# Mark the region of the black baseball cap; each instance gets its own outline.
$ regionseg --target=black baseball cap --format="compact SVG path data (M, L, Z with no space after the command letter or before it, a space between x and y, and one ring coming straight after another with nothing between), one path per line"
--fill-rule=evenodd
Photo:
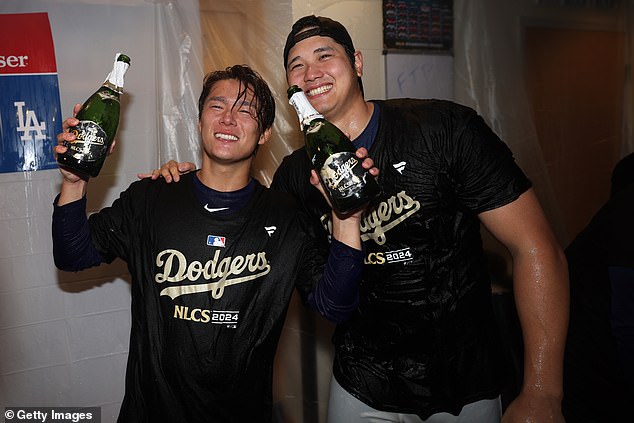
M344 47L344 48L354 69L355 57L354 58L355 49L352 40L346 28L339 22L326 17L312 15L308 15L299 19L294 23L285 43L283 56L285 70L288 65L288 56L290 49L300 41L315 36L322 36L331 38ZM362 93L363 87L360 76L358 82Z
M351 38L345 27L340 23L329 18L312 15L308 15L297 20L293 25L291 31L288 35L284 49L284 65L286 70L288 63L288 54L291 48L300 41L313 36L323 36L332 38L338 43L343 46L347 53L351 58L351 62L354 63L354 55L355 49Z

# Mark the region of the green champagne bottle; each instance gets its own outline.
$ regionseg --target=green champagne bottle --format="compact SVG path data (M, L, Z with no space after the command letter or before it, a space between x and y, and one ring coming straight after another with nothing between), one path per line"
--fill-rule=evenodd
M344 133L313 108L303 91L293 84L287 91L289 102L296 110L304 136L306 150L313 167L317 171L322 185L329 198L334 210L341 214L348 214L358 209L375 198L380 194L380 188L372 175L362 167L360 160L355 155L356 147Z
M130 64L130 59L126 54L118 53L115 58L113 69L99 89L87 99L75 117L80 121L78 125L69 129L77 136L74 141L66 143L68 150L63 154L58 154L57 161L61 166L91 177L96 177L100 172L116 133L119 121L120 107L120 96L123 92L124 76Z

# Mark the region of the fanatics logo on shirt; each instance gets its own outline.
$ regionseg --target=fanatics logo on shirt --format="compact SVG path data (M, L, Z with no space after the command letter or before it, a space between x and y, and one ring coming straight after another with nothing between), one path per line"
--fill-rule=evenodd
M266 231L269 237L270 237L274 234L277 229L277 227L275 226L265 226L264 228Z
M392 165L400 174L402 174L404 170L407 163L405 161L401 161L401 162Z
M210 246L221 247L225 247L226 238L222 236L214 235L208 235L207 238L207 245Z

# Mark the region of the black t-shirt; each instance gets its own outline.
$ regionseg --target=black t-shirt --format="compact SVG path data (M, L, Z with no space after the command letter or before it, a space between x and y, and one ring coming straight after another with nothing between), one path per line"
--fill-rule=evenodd
M312 252L298 221L295 203L287 196L257 185L253 197L243 209L228 216L208 212L201 207L193 193L191 173L179 185L147 180L133 183L112 205L89 217L93 243L107 261L120 257L127 261L132 277L132 323L125 395L119 418L119 422L222 422L269 421L271 417L271 387L273 358L293 287L305 295L319 278L323 262L322 257Z
M473 110L447 101L402 99L376 102L380 109L378 133L369 153L380 171L381 198L363 218L361 228L366 257L358 312L347 322L338 326L334 336L335 354L334 375L342 387L372 407L383 410L417 414L423 418L440 411L456 413L467 403L499 394L497 369L501 360L498 354L495 323L491 307L490 284L480 236L479 213L503 206L515 200L530 187L530 182L515 163L511 152ZM272 187L292 193L304 207L304 212L312 224L311 234L320 240L323 252L329 236L327 206L304 181L310 166L304 150L300 149L284 159L275 175Z

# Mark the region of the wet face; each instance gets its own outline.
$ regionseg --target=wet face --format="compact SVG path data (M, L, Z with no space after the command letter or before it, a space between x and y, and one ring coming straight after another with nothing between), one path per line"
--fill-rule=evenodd
M225 79L215 83L204 102L199 122L199 126L205 154L203 160L209 159L215 162L226 164L248 160L251 160L258 145L264 143L270 135L270 128L260 135L258 128L258 123L255 117L255 101L252 90L248 90L246 96L238 98L241 87L239 81L232 79Z
M355 53L355 68L351 66L350 60L343 46L336 42L331 37L313 36L300 41L291 48L288 56L287 79L289 85L297 85L304 91L314 107L328 119L334 120L349 108L349 104L360 95L360 91L357 79L362 73L362 58L359 52Z

